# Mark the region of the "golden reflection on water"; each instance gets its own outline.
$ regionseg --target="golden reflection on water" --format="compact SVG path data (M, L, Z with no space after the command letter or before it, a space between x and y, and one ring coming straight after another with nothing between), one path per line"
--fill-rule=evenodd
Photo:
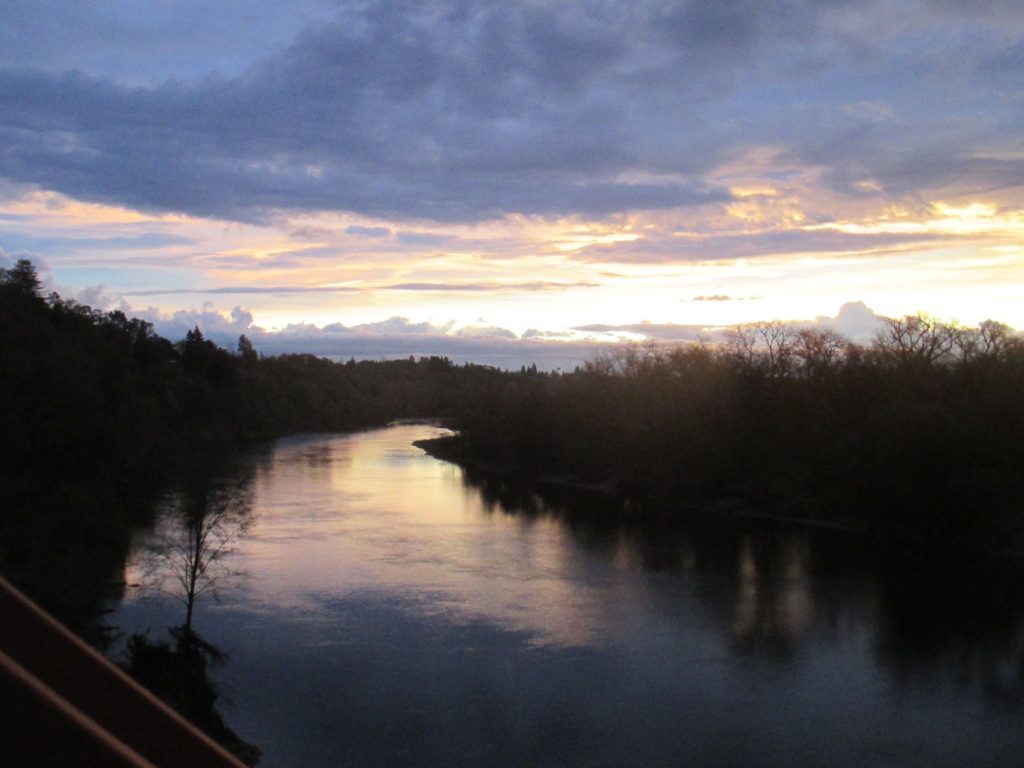
M957 591L958 581L910 580L907 572L864 567L865 554L858 542L756 520L724 517L686 520L668 530L596 524L588 500L577 497L555 510L511 485L464 477L461 469L428 457L411 442L443 432L429 425L405 425L353 435L302 436L279 441L246 468L251 525L239 534L232 559L249 576L200 609L199 630L230 647L242 707L272 754L293 755L315 742L328 765L373 737L365 764L394 765L395 744L448 766L455 751L423 752L418 734L444 733L462 751L468 738L479 738L470 765L487 765L494 725L506 729L509 764L526 764L568 733L580 764L631 764L633 745L646 743L652 765L700 764L717 765L874 765L898 744L921 763L998 766L1021 763L993 758L993 745L1016 758L1024 748L1018 725L1024 694L1020 610L998 599L976 611L968 599L1000 592ZM151 627L165 604L121 612L128 626ZM971 722L975 732L967 738L952 723ZM395 722L412 722L417 727L397 733Z
M301 611L312 621L330 600L368 591L414 599L420 610L474 619L484 618L533 635L537 642L573 645L593 643L597 625L607 621L607 577L590 586L587 555L567 540L568 532L558 521L546 516L522 518L488 510L479 493L464 486L460 468L432 459L411 444L414 440L445 433L430 425L405 425L351 436L302 437L280 441L255 482L252 511L255 521L235 552L250 575L242 591L247 602Z
M812 616L812 592L808 572L806 542L796 537L784 542L776 554L777 561L770 566L758 562L751 540L747 538L743 541L738 568L739 587L733 606L732 632L735 642L747 644L770 640L783 649L795 642L810 628Z
M681 617L693 608L695 584L712 577L715 608L735 647L784 654L812 630L815 609L806 540L796 535L766 548L749 535L739 535L736 549L716 556L708 543L683 534L655 566L684 577L667 584L651 578L650 546L624 530L584 545L565 522L532 496L530 514L510 514L478 488L465 482L461 468L426 456L412 441L446 433L438 427L419 423L348 435L315 435L281 439L256 463L251 490L250 526L236 539L231 559L246 575L219 597L229 606L257 613L286 613L303 622L331 621L331 602L371 594L377 599L399 601L423 613L459 620L486 620L527 634L533 643L569 646L627 642L651 616ZM140 567L132 561L127 576L132 584Z

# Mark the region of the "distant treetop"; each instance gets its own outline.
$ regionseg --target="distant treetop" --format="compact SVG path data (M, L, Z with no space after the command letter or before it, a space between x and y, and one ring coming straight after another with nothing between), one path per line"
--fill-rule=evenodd
M37 297L41 296L41 284L34 266L28 259L23 258L16 261L14 266L8 269L0 270L0 283L5 287L13 289L20 293Z

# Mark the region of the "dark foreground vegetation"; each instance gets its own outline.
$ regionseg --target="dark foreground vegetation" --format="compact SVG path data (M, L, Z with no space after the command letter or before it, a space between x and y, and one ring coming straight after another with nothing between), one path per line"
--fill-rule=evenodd
M305 354L261 358L243 336L234 353L215 346L197 328L176 344L155 334L151 325L118 312L102 312L43 292L30 261L0 272L0 572L68 626L102 649L111 643L100 612L123 594L125 565L134 531L151 525L157 500L180 497L184 531L204 530L219 497L207 487L243 445L300 431L346 431L386 424L395 418L443 415L465 398L464 390L482 388L478 380L496 377L498 372L478 366L454 367L445 359L334 363ZM191 607L197 584L192 580L185 623L166 640L133 638L125 666L176 708L249 761L259 753L229 732L213 708L216 694L205 673L210 651L191 630Z
M338 364L308 355L259 356L244 336L234 352L217 347L197 329L176 343L160 338L146 322L43 294L29 261L0 272L0 572L88 640L104 645L100 610L119 596L133 530L152 524L157 498L183 497L184 532L203 530L220 498L206 484L243 445L294 432L356 430L402 418L440 417L458 434L423 447L494 477L589 487L619 496L633 523L654 528L696 510L716 507L868 529L893 540L1020 558L1024 543L1024 346L1008 327L991 321L969 330L921 316L890 320L871 346L859 346L829 331L768 323L737 328L721 346L629 347L595 359L573 373L502 372L484 366L456 366L444 358ZM195 589L187 594L187 619L170 641L132 639L128 667L250 761L259 753L229 732L216 714L205 668L214 655L190 629Z
M183 474L192 475L247 443L301 431L346 431L382 425L394 419L450 414L470 389L487 389L480 382L500 375L495 370L478 366L455 367L446 359L335 363L306 354L261 358L243 336L235 353L217 347L197 329L175 344L155 334L150 324L117 312L102 312L53 295L43 297L32 264L23 260L0 276L0 568L64 621L81 630L90 617L76 615L81 606L96 605L96 595L75 594L118 573L132 528L147 515L148 501Z
M736 328L725 343L718 346L634 347L607 354L569 375L505 376L464 404L453 424L460 435L425 446L435 454L492 472L603 487L630 500L632 513L661 521L685 510L715 505L870 529L905 541L1018 555L1024 538L1024 344L1007 326L989 321L976 328L955 327L922 315L888 321L871 346L860 346L831 331L765 323Z

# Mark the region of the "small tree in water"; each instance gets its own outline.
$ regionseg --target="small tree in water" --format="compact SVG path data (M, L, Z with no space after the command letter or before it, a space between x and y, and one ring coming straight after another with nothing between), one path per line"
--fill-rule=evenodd
M180 601L186 610L183 625L169 629L170 641L153 642L145 635L133 635L127 646L125 668L140 682L249 765L255 765L260 756L260 749L244 741L227 726L216 709L218 691L208 675L208 667L226 660L224 654L192 629L195 609L201 597L212 595L240 574L229 566L229 556L239 535L248 527L251 498L249 477L217 473L208 466L197 465L164 513L142 559L142 588L157 590Z
M164 516L144 555L142 589L156 589L179 600L186 610L182 631L186 642L191 638L195 607L200 598L217 592L218 588L239 574L226 562L238 537L248 526L251 498L247 481L217 482L206 476L194 476L176 499L178 509Z

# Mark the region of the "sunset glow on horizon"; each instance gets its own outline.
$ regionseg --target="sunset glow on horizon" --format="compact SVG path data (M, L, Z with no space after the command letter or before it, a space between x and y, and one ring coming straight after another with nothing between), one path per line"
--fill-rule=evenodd
M893 1L873 5L772 2L752 8L706 2L595 4L334 3L309 1L273 7L261 19L235 18L232 4L181 3L164 15L127 5L117 23L98 10L46 14L47 3L9 5L0 38L0 267L26 256L36 262L50 289L101 309L120 308L150 320L171 336L190 324L230 333L334 326L503 339L643 338L642 325L716 327L757 320L832 317L850 301L889 317L922 311L970 325L991 318L1024 329L1024 154L1019 61L1024 47L1024 11L1013 4L935 6Z

